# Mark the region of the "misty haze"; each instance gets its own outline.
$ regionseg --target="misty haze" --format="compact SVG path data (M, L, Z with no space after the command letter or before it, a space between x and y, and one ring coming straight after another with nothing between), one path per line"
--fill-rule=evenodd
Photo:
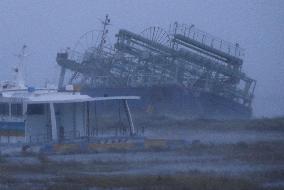
M201 189L261 189L276 190L284 188L284 64L284 1L274 0L209 1L183 0L172 1L166 0L103 0L16 1L2 0L0 4L0 183L0 189Z

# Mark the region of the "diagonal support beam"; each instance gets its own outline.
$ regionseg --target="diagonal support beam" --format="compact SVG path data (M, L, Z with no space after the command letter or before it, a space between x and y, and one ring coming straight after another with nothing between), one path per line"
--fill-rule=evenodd
M49 104L50 108L51 121L52 135L52 139L53 141L57 141L58 139L58 134L57 129L56 118L54 106L54 103L51 103Z
M133 122L130 110L128 104L127 100L123 100L127 116L130 127L130 135L133 136L137 133L136 132Z

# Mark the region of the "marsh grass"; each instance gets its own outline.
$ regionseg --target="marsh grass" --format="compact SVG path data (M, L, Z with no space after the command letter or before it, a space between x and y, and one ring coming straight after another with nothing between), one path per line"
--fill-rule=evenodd
M64 182L80 184L86 187L90 187L94 186L104 188L112 188L117 187L135 189L190 189L201 190L218 189L223 190L228 189L232 190L236 189L240 190L245 189L256 189L260 188L256 185L241 179L233 179L225 177L215 177L203 175L189 175L179 174L181 175L165 176L134 176L136 175L128 176L112 176L108 177L104 176L92 177L70 177L62 179Z
M263 118L247 120L226 120L204 119L196 119L178 118L170 116L161 115L139 116L141 115L135 117L135 120L138 127L142 126L149 130L150 129L161 128L173 128L177 129L182 128L198 129L221 130L249 130L268 131L266 130L273 131L280 131L284 132L284 117L270 118Z
M271 142L263 141L258 142L254 143L239 142L234 144L208 144L202 143L198 141L192 142L192 144L181 149L176 150L180 155L184 154L189 155L219 155L224 157L225 159L230 160L234 159L252 162L273 162L275 163L280 162L284 162L284 156L283 152L284 148L284 142L280 141Z
M2 163L6 163L7 161L7 159L3 156L0 154L0 165Z
M51 190L60 190L64 189L77 190L92 189L90 188L99 189L129 189L142 190L146 189L165 190L171 189L180 190L186 189L201 190L247 190L247 189L254 190L261 190L261 188L257 185L244 179L230 178L223 176L210 176L202 174L195 175L185 174L180 174L176 175L158 175L148 176L139 175L107 176L68 176L60 178L53 179L48 181L43 181L35 180L30 182L37 184L42 184L44 188L42 189Z

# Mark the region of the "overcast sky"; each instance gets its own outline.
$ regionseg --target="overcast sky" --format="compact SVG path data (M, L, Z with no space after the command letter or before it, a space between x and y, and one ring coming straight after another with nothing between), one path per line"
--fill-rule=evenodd
M92 0L0 0L0 80L11 78L10 73L11 69L17 60L14 55L18 53L23 43L28 46L30 55L27 60L28 82L34 85L43 85L46 80L57 83L58 73L55 58L58 51L67 47L72 47L83 33L93 29L100 29L98 18L103 18L107 12L110 16L112 25L110 29L115 32L121 27L138 33L150 26L159 26L167 29L169 25L174 22L193 24L197 27L231 42L238 42L246 51L244 70L248 75L257 80L254 104L254 113L256 117L284 115L284 0L240 0L236 1L230 0L198 0L194 1L172 0L104 0L100 1Z

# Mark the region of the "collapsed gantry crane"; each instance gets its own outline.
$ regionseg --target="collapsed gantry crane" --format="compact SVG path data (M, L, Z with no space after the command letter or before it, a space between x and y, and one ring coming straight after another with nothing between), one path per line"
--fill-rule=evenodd
M233 44L212 36L196 28L192 25L181 25L177 23L172 24L168 32L158 27L151 27L138 34L122 29L116 35L117 40L113 48L108 48L104 45L108 31L106 27L109 23L109 17L103 22L104 28L97 38L98 44L94 43L85 48L79 56L75 56L77 50L58 53L57 58L57 63L62 67L60 76L59 87L63 86L66 70L71 71L68 83L77 83L90 88L98 88L103 87L120 89L119 88L151 87L156 86L170 86L175 85L195 93L207 93L230 100L250 110L254 92L256 81L248 77L242 70L243 61L241 57L243 56L243 51L238 44ZM94 39L94 32L92 31L85 34L81 39L90 38Z

